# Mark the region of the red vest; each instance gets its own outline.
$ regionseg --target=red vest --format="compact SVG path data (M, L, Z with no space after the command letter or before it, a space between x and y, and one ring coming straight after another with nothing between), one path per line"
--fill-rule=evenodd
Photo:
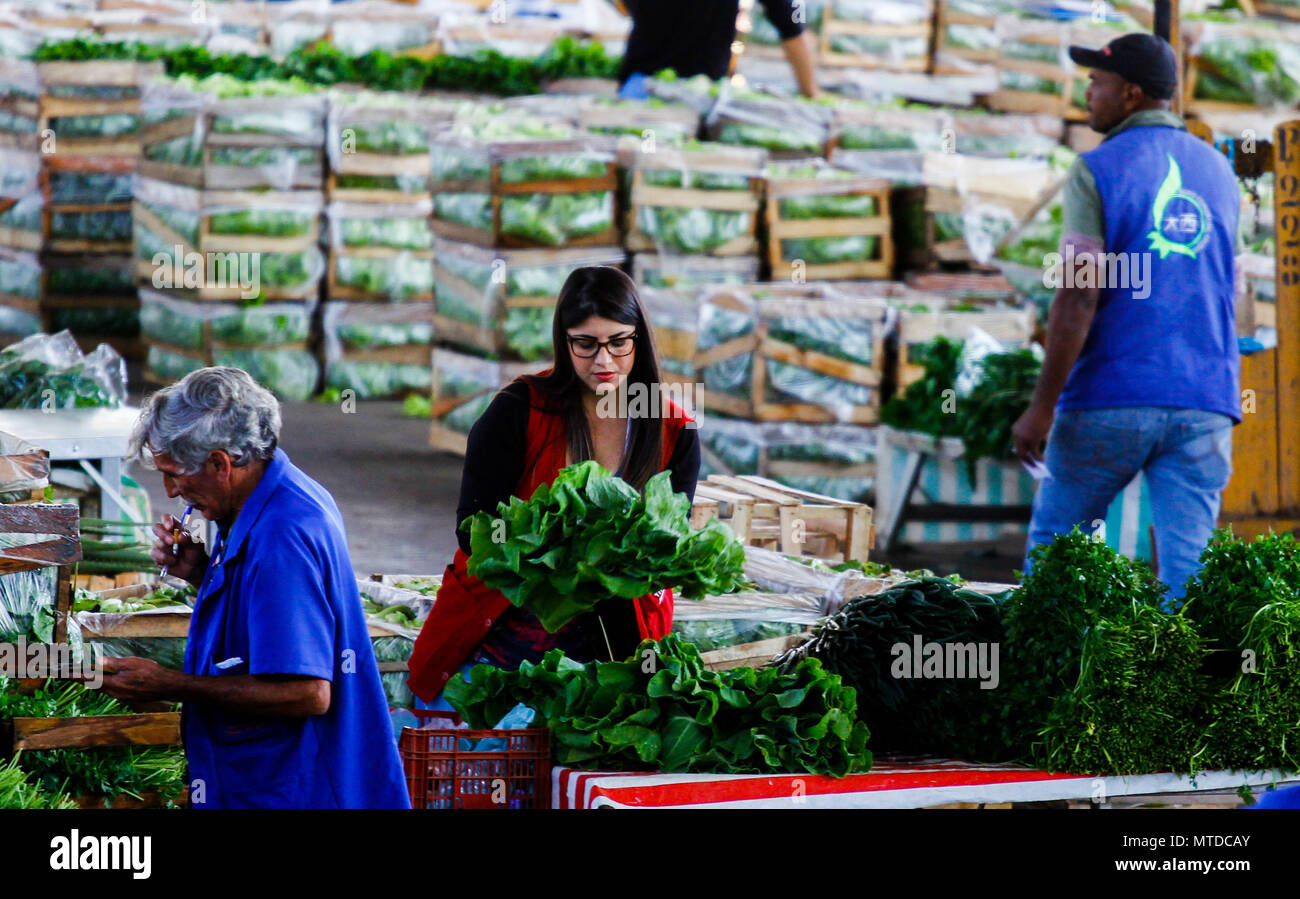
M410 659L408 684L413 692L427 703L433 700L485 636L499 616L511 606L510 600L468 573L466 553L458 548L451 564L447 567L435 604L418 637ZM529 462L513 494L526 499L543 483L551 483L566 463L567 442L563 416L543 409L544 399L529 381L530 401L526 456ZM652 594L633 601L641 639L659 639L671 632L673 599L670 588L659 597ZM662 469L667 467L682 428L691 420L680 407L668 400L670 414L662 419L664 426Z

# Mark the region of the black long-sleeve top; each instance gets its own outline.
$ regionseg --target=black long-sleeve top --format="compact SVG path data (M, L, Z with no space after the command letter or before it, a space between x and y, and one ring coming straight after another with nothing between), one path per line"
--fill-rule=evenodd
M740 0L626 0L625 4L633 20L633 26L626 47L619 81L624 81L632 74L653 75L664 69L672 69L682 78L703 74L714 80L727 76ZM796 37L805 30L795 13L793 0L760 0L769 20L784 40Z

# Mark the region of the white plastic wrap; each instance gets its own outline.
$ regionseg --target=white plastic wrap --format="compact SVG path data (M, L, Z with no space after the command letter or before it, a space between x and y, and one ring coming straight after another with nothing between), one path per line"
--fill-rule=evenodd
M169 347L195 352L206 350L209 345L252 349L300 346L308 340L315 302L271 303L245 307L234 304L207 302L193 302L173 298L150 288L139 288L141 331L146 338Z
M434 42L437 28L437 18L416 8L399 6L391 3L379 3L357 0L353 2L336 4L331 8L330 42L343 53L352 56L361 56L375 49L396 55L403 51L425 48Z
M799 156L823 154L829 140L832 110L824 105L790 97L772 97L750 92L732 90L724 83L716 103L705 118L705 126L710 138L725 144L762 147L774 153Z
M48 485L50 467L48 453L14 435L0 432L0 494L4 494L42 489Z

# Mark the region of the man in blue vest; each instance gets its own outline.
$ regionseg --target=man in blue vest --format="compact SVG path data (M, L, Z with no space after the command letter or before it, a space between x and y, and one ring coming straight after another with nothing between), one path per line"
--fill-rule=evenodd
M1027 549L1074 528L1093 531L1114 498L1138 472L1145 472L1150 495L1160 579L1178 600L1214 528L1231 468L1231 427L1240 422L1238 349L1234 322L1235 260L1240 192L1227 160L1210 145L1188 133L1181 119L1167 108L1177 83L1174 53L1166 41L1152 35L1130 33L1097 50L1070 47L1070 58L1091 70L1087 95L1090 127L1106 136L1097 148L1082 155L1068 173L1065 186L1062 282L1050 310L1045 361L1029 408L1013 426L1014 453L1028 464L1045 464L1047 471L1035 498Z

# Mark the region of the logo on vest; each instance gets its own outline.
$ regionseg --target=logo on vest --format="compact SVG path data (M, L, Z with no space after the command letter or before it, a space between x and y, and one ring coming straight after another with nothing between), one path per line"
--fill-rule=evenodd
M1153 207L1154 228L1148 235L1151 249L1159 252L1162 261L1172 253L1179 253L1195 259L1209 237L1210 216L1206 202L1196 193L1183 187L1180 168L1170 154L1166 154L1169 164L1169 170L1157 193Z

